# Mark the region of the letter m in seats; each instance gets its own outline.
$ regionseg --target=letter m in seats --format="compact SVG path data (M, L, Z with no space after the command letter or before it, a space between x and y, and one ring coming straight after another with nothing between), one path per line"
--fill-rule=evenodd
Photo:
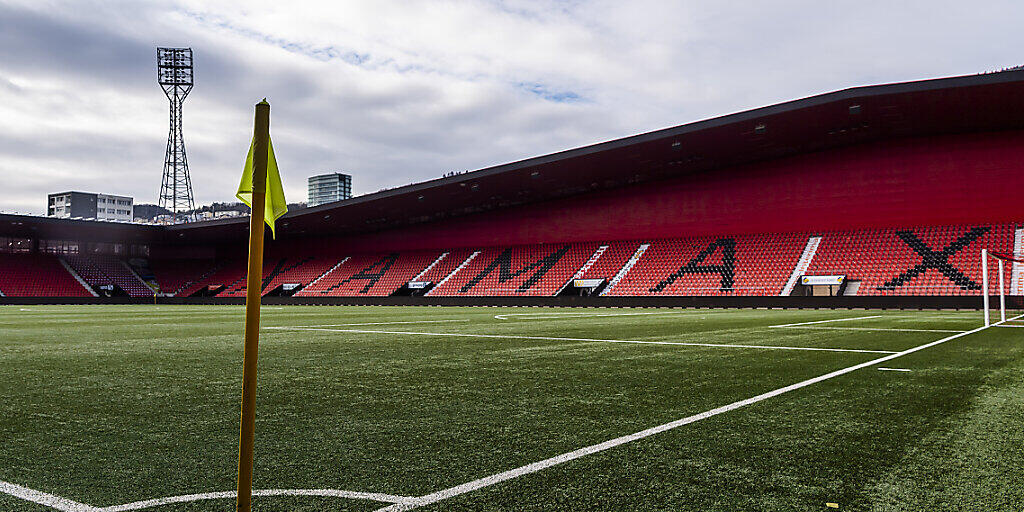
M950 263L949 259L986 233L990 231L990 227L976 227L961 235L953 242L940 251L935 251L921 240L913 231L901 230L896 232L897 236L902 240L922 258L921 263L905 271L877 288L881 290L894 290L920 275L924 274L929 269L934 269L940 272L947 278L961 288L967 290L980 290L982 287Z
M474 278L461 287L459 293L465 293L481 282L486 277L498 270L498 283L504 283L528 272L535 271L532 275L519 286L516 291L521 292L528 290L538 283L551 268L561 260L568 251L571 245L565 245L545 256L514 271L512 269L513 248L509 247L505 250Z
M687 263L671 274L655 286L648 290L653 293L660 292L683 276L691 274L720 274L720 291L731 291L734 285L736 260L735 255L735 240L731 238L721 238L710 244L697 255ZM720 265L701 265L707 259L720 249L722 261Z

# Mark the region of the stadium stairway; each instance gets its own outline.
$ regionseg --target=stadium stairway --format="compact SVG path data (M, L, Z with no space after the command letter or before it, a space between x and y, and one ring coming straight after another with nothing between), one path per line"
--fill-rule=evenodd
M243 264L242 271L233 282L216 295L219 297L245 297L247 294L247 270ZM286 258L265 258L261 274L261 293L271 278L281 272L285 267Z
M559 294L572 283L573 280L582 278L586 273L601 257L608 248L608 245L600 245L586 262L578 269L574 275L561 286L555 295Z
M67 255L64 259L78 275L82 277L87 283L93 286L115 285L132 297L151 297L153 292L146 283L139 278L127 265L123 260L112 256L107 256L73 254Z
M246 261L243 259L233 259L220 262L213 271L208 273L206 277L198 279L190 284L187 285L175 295L185 297L191 296L204 289L211 287L215 288L222 287L226 290L234 286L244 278L246 274Z
M455 276L460 271L471 263L476 257L480 255L480 251L466 251L463 253L453 253L436 268L424 272L419 276L419 280L436 283L435 288L442 287L447 281ZM432 288L426 295L430 296L434 291Z
M784 287L780 295L785 296L791 295L796 285L802 276L806 274L809 267L813 260L822 239L819 235L809 237L806 245L798 261Z
M262 294L266 295L274 291L279 287L286 284L294 284L304 288L340 263L337 258L325 257L307 257L292 265L282 269L278 272L265 278Z
M618 244L622 251L620 255L623 261L621 265L612 266L608 265L613 261L608 261L605 267L608 271L599 274L590 273L596 278L602 277L607 275L609 280L607 287L602 291L601 295L605 294L617 285L628 273L639 260L650 246L650 243L631 243L627 242ZM607 272L615 268L614 273Z
M779 295L798 260L808 238L804 234L766 234L738 236L684 238L653 240L631 268L624 267L625 274L613 280L603 294L608 296L707 295Z
M205 279L222 268L223 264L217 265L213 261L201 260L150 260L150 267L162 293L174 296L178 296L188 287Z
M58 257L58 261L68 274L69 274L85 289L94 297L98 297L99 295L81 276L77 274L64 258Z
M414 281L423 282L423 277L429 275L432 270L439 265L443 265L452 260L448 257L453 253L445 251L439 256L424 269L411 279ZM443 260L446 263L442 263Z
M424 274L424 270L432 263L436 267L448 257L441 258L443 251L414 251L406 253L368 254L352 256L316 281L294 295L299 296L330 296L335 297L358 296L389 296L413 279Z
M483 250L463 267L437 285L428 295L435 296L551 296L556 294L563 286L587 261L601 244L594 243L543 244L520 246L496 247Z

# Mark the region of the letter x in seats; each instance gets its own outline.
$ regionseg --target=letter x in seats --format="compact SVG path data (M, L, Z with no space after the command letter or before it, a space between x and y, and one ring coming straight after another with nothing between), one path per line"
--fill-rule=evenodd
M877 289L881 290L893 290L931 269L936 269L961 288L969 290L978 290L982 287L948 262L950 258L989 231L990 227L976 227L963 234L955 241L940 251L934 251L913 232L908 230L902 230L895 232L906 244L922 257L922 262L888 281Z

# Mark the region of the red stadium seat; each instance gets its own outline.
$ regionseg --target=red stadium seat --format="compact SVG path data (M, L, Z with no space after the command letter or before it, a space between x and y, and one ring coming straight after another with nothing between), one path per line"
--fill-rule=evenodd
M65 269L56 256L48 254L18 254L0 253L0 293L12 297L87 297L93 295Z
M981 273L980 252L982 248L1005 253L1013 253L1014 225L986 225L982 226L936 226L900 229L857 230L824 234L820 245L807 273L821 275L846 275L848 280L862 281L857 295L981 295ZM940 253L932 266L922 264L929 251ZM997 293L998 277L990 279L990 292ZM1005 271L1006 282L1009 283L1012 266L1007 264Z
M95 286L110 285L115 285L132 297L151 297L153 293L152 289L131 270L125 261L113 256L95 255L79 255L67 255L65 259L78 275L91 285Z

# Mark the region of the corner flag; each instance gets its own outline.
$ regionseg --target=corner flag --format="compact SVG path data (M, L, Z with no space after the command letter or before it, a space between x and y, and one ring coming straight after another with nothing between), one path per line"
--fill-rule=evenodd
M265 223L269 225L273 234L275 220L287 211L281 182L269 136L270 106L265 99L255 106L254 133L237 197L251 207L249 223L249 243L242 381L242 397L240 421L238 473L236 504L236 512L251 512L252 484L258 349L260 318Z
M271 141L268 133L267 138L267 146L268 150L267 161L266 181L265 185L266 195L264 218L272 233L272 237L276 239L275 221L287 212L287 203L284 195L283 188ZM247 155L243 173L236 197L252 209L253 177L253 160L256 140L254 136Z

